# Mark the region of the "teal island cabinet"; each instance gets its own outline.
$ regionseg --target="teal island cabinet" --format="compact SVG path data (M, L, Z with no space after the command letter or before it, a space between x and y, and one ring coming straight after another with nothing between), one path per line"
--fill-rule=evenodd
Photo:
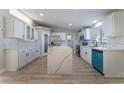
M99 50L97 50L93 49L92 52L92 64L95 69L103 74L103 51Z
M92 65L97 71L101 73L106 77L124 77L124 51L120 49L115 49L99 48L93 48L92 51Z

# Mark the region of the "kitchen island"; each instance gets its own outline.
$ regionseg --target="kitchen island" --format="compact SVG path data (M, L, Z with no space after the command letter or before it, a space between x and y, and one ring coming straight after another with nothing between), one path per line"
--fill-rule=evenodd
M97 48L93 48L92 51L92 63L93 67L94 67L99 71L103 73L105 77L124 77L124 50L123 48L111 47L95 47Z
M124 48L122 47L115 47L107 46L101 47L103 46L93 47L80 45L81 49L80 47L80 51L81 55L80 53L81 58L91 65L93 67L99 72L103 74L106 77L124 77Z
M72 74L72 48L63 46L56 46L49 48L48 51L47 68L48 74Z

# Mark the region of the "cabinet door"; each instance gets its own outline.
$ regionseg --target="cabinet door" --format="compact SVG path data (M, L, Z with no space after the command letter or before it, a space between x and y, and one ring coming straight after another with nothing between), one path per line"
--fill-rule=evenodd
M27 39L29 39L30 41L31 35L31 31L30 26L27 26Z
M20 52L19 50L19 64L18 62L19 68L23 67L26 63L26 51L25 50L21 50Z
M24 38L24 26L23 22L22 22L18 20L14 20L14 30L13 28L14 32L14 37L19 38Z
M25 40L31 40L31 27L29 25L25 24L25 35L24 33Z
M31 28L31 40L34 40L35 39L34 28Z
M35 58L39 57L40 53L40 51L37 47L35 50L35 54L34 52L35 56Z
M36 30L35 28L34 35L34 40L38 40L38 29Z
M106 16L103 20L103 36L108 37L109 36L113 36L113 14Z
M86 62L87 60L87 52L86 48L83 48L83 58Z
M86 48L82 46L81 49L81 56L86 62L87 60L87 53Z
M80 55L82 59L83 57L83 55L82 46L80 46Z
M14 20L9 18L5 18L5 37L14 37Z
M114 12L113 21L114 19L113 26L114 27L113 30L114 35L119 36L124 36L124 13L122 12L116 12L115 14Z
M91 49L89 48L87 48L87 55L86 59L89 64L91 64Z
M91 49L87 47L85 48L83 48L84 53L83 54L83 59L90 64L91 64Z

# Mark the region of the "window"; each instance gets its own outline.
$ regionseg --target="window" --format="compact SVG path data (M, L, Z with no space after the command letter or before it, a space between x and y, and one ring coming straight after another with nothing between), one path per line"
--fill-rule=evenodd
M67 35L67 39L68 41L72 40L72 35Z

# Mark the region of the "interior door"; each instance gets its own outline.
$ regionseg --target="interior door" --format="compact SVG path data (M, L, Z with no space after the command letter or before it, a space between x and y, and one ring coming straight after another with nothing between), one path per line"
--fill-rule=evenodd
M44 34L44 53L47 53L48 51L48 34Z
M34 37L34 28L31 28L31 40L32 40L36 39Z

